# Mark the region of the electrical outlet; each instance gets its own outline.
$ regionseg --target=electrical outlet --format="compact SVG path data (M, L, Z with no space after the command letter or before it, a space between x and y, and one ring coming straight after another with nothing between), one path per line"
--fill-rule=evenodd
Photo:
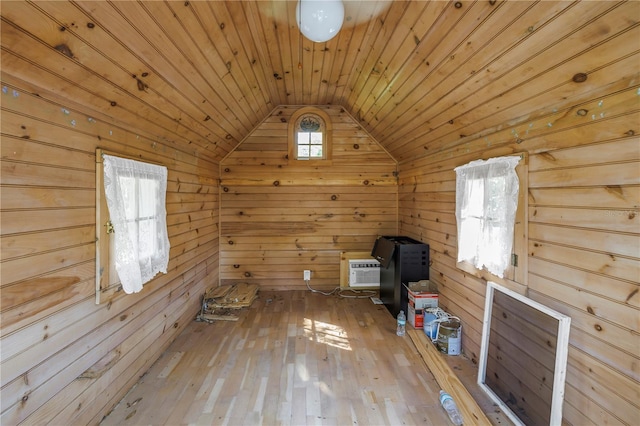
M311 270L304 270L304 272L303 276L305 281L309 281L311 277Z

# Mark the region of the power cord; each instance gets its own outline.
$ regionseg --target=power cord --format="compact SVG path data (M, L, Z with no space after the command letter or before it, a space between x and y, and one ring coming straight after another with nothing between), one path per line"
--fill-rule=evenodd
M323 295L328 296L332 295L337 292L340 288L338 287L334 288L332 291L328 292L324 292L320 290L314 289L310 286L309 282L311 282L308 280L304 280L307 287L310 291L314 293L318 293Z
M304 280L307 287L310 291L314 293L318 293L326 296L330 296L336 294L340 297L357 299L358 298L369 298L376 295L378 293L373 290L362 290L344 289L344 290L340 287L335 288L329 292L324 292L320 290L314 289L310 286L310 280ZM351 295L344 294L344 292L348 292L355 293Z
M338 295L343 298L359 299L360 298L368 298L372 297L377 296L377 292L372 290L359 290L347 289L343 290L341 289ZM355 294L353 295L348 295L343 293L345 292L351 292Z

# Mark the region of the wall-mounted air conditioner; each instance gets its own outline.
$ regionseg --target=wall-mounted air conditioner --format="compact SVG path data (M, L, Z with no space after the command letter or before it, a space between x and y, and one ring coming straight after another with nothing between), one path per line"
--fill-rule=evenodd
M374 287L379 287L380 283L380 263L374 259L351 259L349 262L349 278L348 285L350 288L367 287L367 288Z
M380 285L380 273L381 267L379 262L371 256L371 252L367 251L355 251L347 252L341 252L340 263L340 289L347 289L351 288L356 289L378 289Z

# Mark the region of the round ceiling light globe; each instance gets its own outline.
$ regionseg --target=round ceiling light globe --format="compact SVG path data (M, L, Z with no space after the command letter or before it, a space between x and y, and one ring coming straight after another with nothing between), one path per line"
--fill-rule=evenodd
M296 10L296 20L302 34L311 41L318 42L325 42L331 39L338 33L342 25L344 17L344 7L341 0L300 0L297 5Z

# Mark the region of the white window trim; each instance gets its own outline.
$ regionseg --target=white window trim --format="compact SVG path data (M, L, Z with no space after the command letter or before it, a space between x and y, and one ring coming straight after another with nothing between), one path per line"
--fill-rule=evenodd
M167 231L166 220L166 199L167 171L166 167L125 157L120 155L114 155L98 149L96 153L96 296L96 303L104 303L112 298L123 289L125 293L132 293L139 292L145 283L149 281L159 272L166 273L170 248ZM154 217L157 229L153 234L158 241L154 255L147 259L143 267L136 261L131 262L123 259L138 258L138 252L131 252L138 243L129 243L127 220L122 217L119 224L117 218L123 214L121 209L119 213L110 214L110 209L117 208L117 203L113 198L118 198L115 185L109 188L112 200L108 199L104 183L109 181L105 174L105 158L112 160L110 170L113 175L119 172L112 168L114 164L125 165L129 168L133 167L134 174L145 172L150 174L158 184L157 213ZM118 264L114 249L117 238L121 246L130 251L128 256L121 257ZM125 269L129 271L123 280L118 279ZM114 223L110 223L112 216Z
M465 261L457 261L456 265L458 269L462 270L471 275L482 279L486 281L491 281L496 282L520 294L526 294L528 282L528 257L527 253L528 235L528 154L525 152L513 154L520 157L520 161L515 169L519 183L519 187L517 208L515 216L513 245L511 257L515 262L510 262L510 266L504 272L503 277L500 277L484 269L478 269L472 263Z

